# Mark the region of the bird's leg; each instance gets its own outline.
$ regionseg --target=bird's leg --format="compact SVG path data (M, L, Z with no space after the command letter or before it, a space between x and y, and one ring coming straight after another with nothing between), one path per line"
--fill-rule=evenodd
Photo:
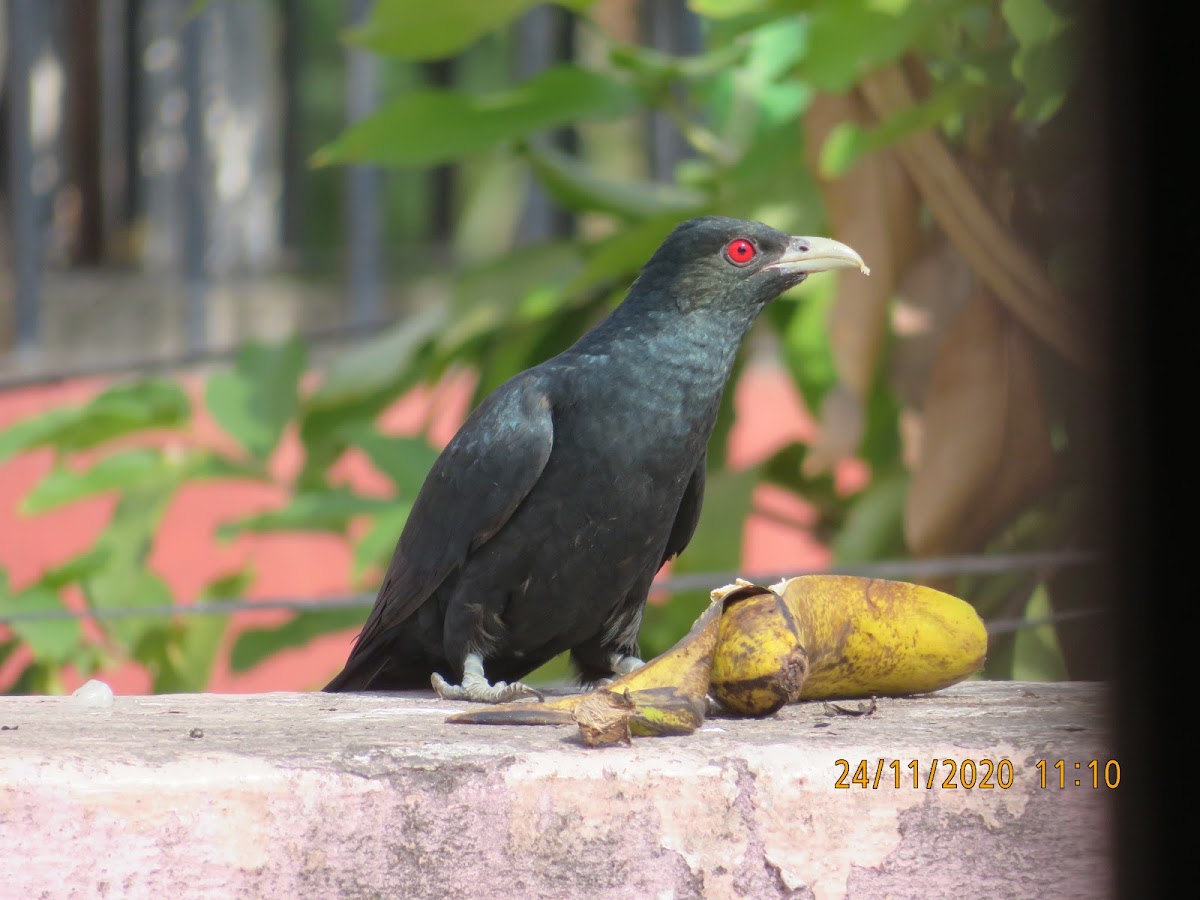
M502 681L491 684L485 676L482 656L473 652L466 655L463 665L463 676L461 685L451 685L436 672L431 675L432 687L440 698L454 700L465 700L484 703L502 703L517 699L535 698L540 701L545 699L540 692L520 682L507 683Z
M608 660L610 668L613 673L610 677L601 678L592 683L592 687L597 688L603 687L612 683L618 678L634 671L645 665L644 661L637 657L617 652L609 654Z
M637 657L618 652L614 652L609 655L609 660L610 666L615 676L618 677L628 674L640 668L645 665L644 661Z

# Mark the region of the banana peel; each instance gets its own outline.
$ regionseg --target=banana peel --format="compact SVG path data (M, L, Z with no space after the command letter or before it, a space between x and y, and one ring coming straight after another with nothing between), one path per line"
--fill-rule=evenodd
M748 585L731 589L713 600L682 639L668 651L638 669L602 686L589 694L568 695L539 703L515 702L450 715L446 722L468 724L539 725L544 724L580 724L583 738L592 745L623 742L630 736L649 736L687 734L696 730L704 721L707 705L706 699L722 613L728 604L758 593L763 589ZM626 731L603 720L604 715L619 718L623 715ZM604 694L617 696L622 700L616 703Z
M982 667L986 651L986 629L972 607L960 599L934 589L903 582L849 576L809 575L785 580L769 588L741 580L712 592L712 602L679 643L641 668L586 694L567 695L540 703L509 703L450 715L448 723L526 725L575 723L588 746L628 743L631 737L692 733L704 722L709 694L731 715L762 717L788 703L803 700L909 695L929 692L957 683Z

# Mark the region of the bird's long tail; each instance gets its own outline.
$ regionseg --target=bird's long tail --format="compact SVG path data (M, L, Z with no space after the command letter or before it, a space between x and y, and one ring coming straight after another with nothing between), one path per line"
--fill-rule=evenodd
M342 671L322 689L326 692L426 690L432 689L430 679L433 670L424 662L406 664L385 645L353 652Z

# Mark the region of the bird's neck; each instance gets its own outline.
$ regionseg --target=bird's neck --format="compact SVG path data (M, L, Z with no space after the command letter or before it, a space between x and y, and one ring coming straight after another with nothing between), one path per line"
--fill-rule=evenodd
M573 349L585 354L610 356L617 364L645 367L664 378L682 377L708 390L723 385L731 371L741 343L761 309L742 307L727 309L714 306L684 309L670 302L638 303L629 298L604 321L581 339Z
M584 370L603 373L603 381L610 394L637 398L638 415L653 415L656 426L654 441L646 442L647 453L661 453L660 441L687 441L695 444L696 452L702 452L714 425L721 398L743 337L754 320L753 314L732 319L709 310L644 309L638 312L621 307L563 355L563 363L586 360Z

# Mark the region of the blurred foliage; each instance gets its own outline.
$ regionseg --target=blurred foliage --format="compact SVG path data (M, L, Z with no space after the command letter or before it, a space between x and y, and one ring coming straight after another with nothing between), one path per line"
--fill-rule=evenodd
M367 590L376 583L436 449L421 435L384 434L375 420L402 392L465 364L478 373L477 399L508 376L563 349L614 305L653 248L681 218L713 212L763 220L792 233L829 233L856 247L873 268L872 278L816 277L770 308L761 321L821 427L812 444L792 444L748 472L723 469L733 390L728 390L709 458L712 470L700 530L674 572L737 568L755 486L766 481L806 497L837 560L1075 546L1085 539L1095 421L1086 413L1090 384L1083 238L1099 173L1080 143L1089 109L1075 73L1078 14L1052 0L891 0L863 5L824 0L692 0L703 27L703 52L682 58L613 37L612 22L631 13L626 4L572 2L583 62L558 65L518 84L507 77L512 22L531 2L417 4L377 0L369 19L343 37L386 58L389 101L315 150L314 207L335 211L339 164L366 160L395 168L387 194L391 244L421 247L429 205L427 166L454 162L462 176L453 211L458 263L445 272L429 264L437 299L326 366L313 390L299 389L308 361L302 342L246 346L231 367L208 378L203 403L242 451L231 455L192 445L188 396L170 380L117 384L82 407L50 410L0 432L0 458L48 447L55 467L24 499L30 516L102 493L118 496L109 525L90 550L17 592L0 576L0 612L165 606L172 598L147 561L159 522L181 486L206 477L280 482L266 466L285 432L297 433L305 459L279 509L223 525L221 532L317 530L354 538L353 579ZM96 637L70 619L17 622L0 645L0 661L25 642L34 652L11 691L57 691L67 664L82 674L130 658L150 668L156 690L201 690L223 643L226 618L135 616L99 620ZM983 615L1044 615L1090 602L1034 572L940 584L975 603ZM276 652L364 620L365 610L299 614L282 627L244 631L231 648L234 670L246 670ZM522 245L515 238L519 202L498 206L528 176L579 218L578 236ZM1059 678L1064 663L1052 627L993 642L988 675ZM672 122L692 150L668 182L654 182L637 153L651 111ZM303 69L302 93L332 121L340 113L341 57L327 38ZM657 655L683 633L707 598L699 592L647 610L642 651ZM394 487L390 501L367 497L331 480L330 469L350 447L360 448ZM851 456L866 461L873 477L853 494L836 490L832 467ZM307 28L312 35L336 30L336 4L308 3ZM429 86L427 62L458 54L455 87ZM209 587L206 597L240 596L253 574L235 571ZM579 152L568 154L544 139L547 129L575 126ZM328 242L342 232L333 214L308 217ZM153 434L171 439L132 447L129 439Z

